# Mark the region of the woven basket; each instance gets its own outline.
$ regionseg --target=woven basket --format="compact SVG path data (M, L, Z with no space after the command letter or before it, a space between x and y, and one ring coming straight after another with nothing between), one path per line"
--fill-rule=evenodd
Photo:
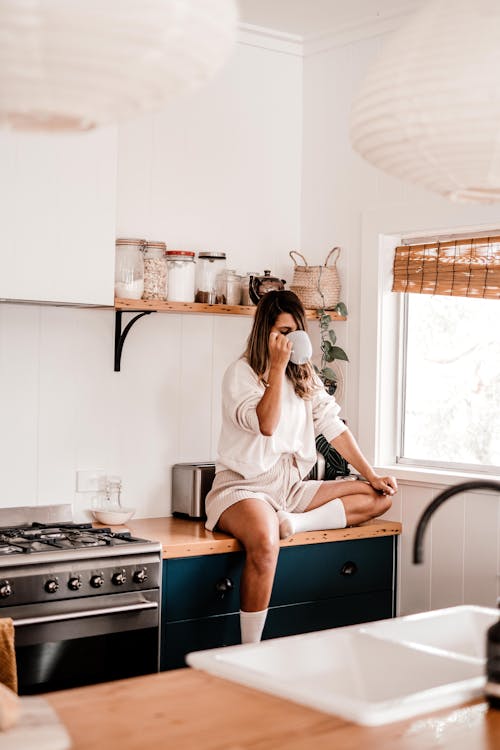
M328 254L324 264L320 266L309 266L302 253L291 250L289 254L294 263L293 279L289 289L298 296L305 308L316 308L333 309L339 301L341 285L336 267L336 262L340 254L341 247L334 247ZM294 256L300 257L305 265L299 265ZM333 265L328 265L329 261Z

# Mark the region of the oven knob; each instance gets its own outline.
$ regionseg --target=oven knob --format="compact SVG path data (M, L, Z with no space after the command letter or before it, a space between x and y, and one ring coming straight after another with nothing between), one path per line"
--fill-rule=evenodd
M148 578L147 571L146 569L140 569L142 570L135 571L133 575L133 579L134 583L138 583L141 584L145 582Z
M5 579L0 585L0 598L4 598L8 597L13 594L13 590L11 585L9 581Z
M80 577L71 577L68 582L68 588L73 591L76 591L80 589L82 585L82 582Z
M59 584L57 579L49 579L45 584L44 588L46 592L52 594L56 592L59 588Z
M95 575L91 577L90 581L90 585L95 588L98 588L104 585L104 578L100 575Z
M114 573L111 579L112 583L115 585L122 585L126 583L127 579L125 571L123 571L118 573Z

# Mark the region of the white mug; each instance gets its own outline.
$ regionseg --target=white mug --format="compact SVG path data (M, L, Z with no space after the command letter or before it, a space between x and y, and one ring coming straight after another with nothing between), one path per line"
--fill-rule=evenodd
M287 338L292 341L293 346L290 357L290 361L295 364L300 365L304 364L309 361L312 355L312 343L307 333L302 330L296 330L287 334Z

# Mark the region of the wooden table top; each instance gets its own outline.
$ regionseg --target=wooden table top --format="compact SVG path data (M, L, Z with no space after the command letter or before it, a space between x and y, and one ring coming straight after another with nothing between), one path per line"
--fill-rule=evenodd
M239 551L243 548L235 538L221 532L211 532L206 530L203 522L171 517L158 518L132 519L125 525L134 536L161 542L163 559ZM341 529L299 533L281 542L281 547L341 541L374 537L400 535L402 528L401 523L397 522L377 519L360 525ZM114 530L119 531L124 528L117 526Z
M44 696L56 710L71 735L74 750L115 750L237 750L419 750L497 750L500 746L500 712L489 710L485 701L479 701L379 727L364 727L216 677L193 669L181 669L142 677L48 694Z

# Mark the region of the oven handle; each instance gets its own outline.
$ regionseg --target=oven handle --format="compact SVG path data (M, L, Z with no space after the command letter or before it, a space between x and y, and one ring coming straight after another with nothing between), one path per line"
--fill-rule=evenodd
M13 621L15 627L25 626L53 622L92 617L102 615L114 614L126 612L154 609L158 609L158 603L146 601L141 603L103 608L50 615L35 617L18 619Z

